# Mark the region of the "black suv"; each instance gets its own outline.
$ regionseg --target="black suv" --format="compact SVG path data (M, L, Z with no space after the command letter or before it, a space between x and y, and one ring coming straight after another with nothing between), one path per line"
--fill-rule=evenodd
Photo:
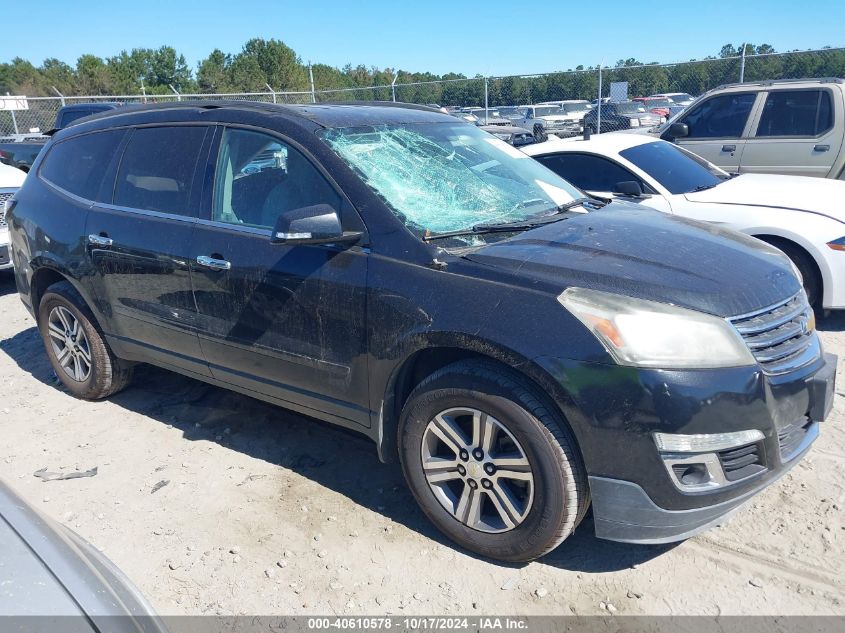
M213 101L121 108L56 133L8 211L16 279L21 298L37 320L52 365L68 390L81 398L104 398L129 384L134 362L152 363L362 432L375 440L382 460L400 459L409 487L427 515L446 535L475 552L511 562L542 556L572 532L592 505L598 537L649 544L681 539L710 525L783 474L807 451L832 403L835 357L823 354L800 282L784 254L752 238L622 203L603 205L501 140L452 117L423 107L374 104L289 106Z

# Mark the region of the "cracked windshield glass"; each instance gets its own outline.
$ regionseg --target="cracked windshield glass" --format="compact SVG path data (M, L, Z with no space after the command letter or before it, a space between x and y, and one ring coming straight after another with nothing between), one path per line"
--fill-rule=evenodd
M345 160L403 221L409 229L422 236L469 229L477 225L520 221L554 214L559 206L584 195L577 189L518 150L484 131L459 123L423 123L328 129L322 136L340 157Z

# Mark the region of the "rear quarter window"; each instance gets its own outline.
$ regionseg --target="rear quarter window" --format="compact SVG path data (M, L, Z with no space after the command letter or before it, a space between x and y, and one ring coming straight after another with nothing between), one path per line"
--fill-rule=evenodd
M88 200L100 201L103 177L112 161L125 134L125 130L109 130L74 137L58 142L51 147L39 170L39 176L50 183L72 194Z

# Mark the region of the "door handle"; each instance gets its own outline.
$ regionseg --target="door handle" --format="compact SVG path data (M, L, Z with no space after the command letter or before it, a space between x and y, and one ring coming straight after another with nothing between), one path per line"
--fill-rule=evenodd
M735 152L736 150L736 145L723 145L721 149L722 152Z
M109 247L113 245L113 240L107 236L103 235L90 234L88 237L88 241L90 245L101 247Z
M824 144L818 144L814 146L813 151L818 152L826 152L830 150L830 145Z
M199 256L195 259L198 265L214 270L218 271L231 270L231 262L221 259L217 259L207 256Z

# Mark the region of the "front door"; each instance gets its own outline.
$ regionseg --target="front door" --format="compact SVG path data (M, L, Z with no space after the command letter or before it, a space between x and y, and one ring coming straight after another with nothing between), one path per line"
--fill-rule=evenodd
M689 131L688 136L674 140L679 145L731 173L739 171L743 152L746 142L747 129L750 125L750 117L757 98L757 92L738 93L732 92L712 97L700 103L680 118L677 122L687 124Z
M282 245L270 243L271 231L280 213L315 204L328 204L340 212L346 230L360 230L364 227L354 210L305 155L289 143L268 134L234 128L224 128L217 152L214 188L210 203L211 217L198 223L193 238L191 262L195 298L200 317L200 344L214 378L298 409L340 423L370 426L365 335L367 254L360 246L318 245Z
M113 195L95 204L88 213L85 233L93 269L92 283L100 311L106 315L113 346L127 357L142 359L208 376L196 331L196 314L188 264L189 248L198 212L202 180L200 166L205 164L212 128L201 126L142 127L131 131L114 180Z

